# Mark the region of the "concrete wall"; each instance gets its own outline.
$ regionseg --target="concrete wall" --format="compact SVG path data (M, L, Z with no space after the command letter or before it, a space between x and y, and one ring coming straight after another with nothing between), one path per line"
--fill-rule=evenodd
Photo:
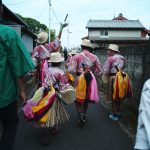
M141 94L141 91L144 83L149 77L150 79L150 52L148 44L149 43L142 45L121 45L120 48L121 53L127 60L127 68L126 70L132 82L133 92L134 96L133 97L129 102L129 104L133 109L137 110L138 108L139 103ZM105 49L99 49L101 50L96 50L95 53L99 58L103 65L106 60L106 56L107 50Z
M21 37L21 26L19 25L10 25L10 27L11 27L17 32L20 37Z
M30 53L34 52L33 51L33 38L27 34L24 33L23 35L21 32L21 26L19 25L10 25L10 27L14 28L18 34L21 38L24 44ZM21 34L22 34L22 35L21 36Z
M105 37L141 37L141 31L137 30L107 30L108 32L108 36ZM89 30L89 36L94 36L92 37L97 36L95 37L100 36L100 30Z
M135 31L131 31L125 30L126 31L118 30L116 31L112 30L111 31L110 30L108 34L110 38L111 37L141 37L141 31L137 31L139 30Z
M26 47L31 54L33 51L33 38L32 38L26 34L23 34L22 37L22 39Z

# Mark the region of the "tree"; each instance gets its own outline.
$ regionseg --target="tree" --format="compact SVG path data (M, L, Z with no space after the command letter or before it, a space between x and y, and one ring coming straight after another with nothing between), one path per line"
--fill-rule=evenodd
M33 33L37 34L41 31L44 31L48 33L49 32L49 28L44 24L41 23L35 19L21 16L20 14L15 14L20 18L28 25L30 29ZM56 31L54 30L50 30L51 40L54 40L56 36Z

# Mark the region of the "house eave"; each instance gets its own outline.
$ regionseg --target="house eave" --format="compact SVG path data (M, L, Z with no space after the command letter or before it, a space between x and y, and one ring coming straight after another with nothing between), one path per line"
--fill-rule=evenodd
M2 16L4 19L7 18L8 15L11 19L13 19L17 21L15 22L21 25L27 27L25 28L29 28L29 26L21 19L14 13L3 4L3 16Z
M124 38L117 37L113 38L115 37L111 38L107 38L95 37L89 37L89 38L92 42L101 43L147 43L149 41L148 38L139 38L135 37L134 39L134 37L130 38L132 37Z
M146 28L125 28L117 27L116 28L108 27L110 28L106 27L85 27L89 30L144 30Z
M28 29L24 27L22 29L23 34L24 33L26 33L31 36L35 39L37 39L37 35L32 32Z

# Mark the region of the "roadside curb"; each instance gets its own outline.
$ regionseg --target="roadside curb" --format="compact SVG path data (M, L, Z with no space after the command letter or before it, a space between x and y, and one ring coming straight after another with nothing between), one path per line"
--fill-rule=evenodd
M135 135L131 133L131 131L127 128L129 127L127 127L122 123L122 119L116 122L121 128L128 136L131 140L132 138L132 142L136 141L135 140ZM105 109L110 113L112 113L111 109L104 101L102 97L102 100L100 102Z

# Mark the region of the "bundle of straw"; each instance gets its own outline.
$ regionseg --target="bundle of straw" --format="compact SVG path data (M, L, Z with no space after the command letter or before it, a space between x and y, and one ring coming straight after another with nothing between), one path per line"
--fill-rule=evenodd
M68 120L69 122L69 115L65 109L63 105L63 102L60 100L56 98L56 99L53 103L51 107L46 115L48 115L48 120L47 118L46 122L41 122L43 121L39 120L35 122L38 127L44 127L42 128L49 127L53 127L54 125L61 124Z

